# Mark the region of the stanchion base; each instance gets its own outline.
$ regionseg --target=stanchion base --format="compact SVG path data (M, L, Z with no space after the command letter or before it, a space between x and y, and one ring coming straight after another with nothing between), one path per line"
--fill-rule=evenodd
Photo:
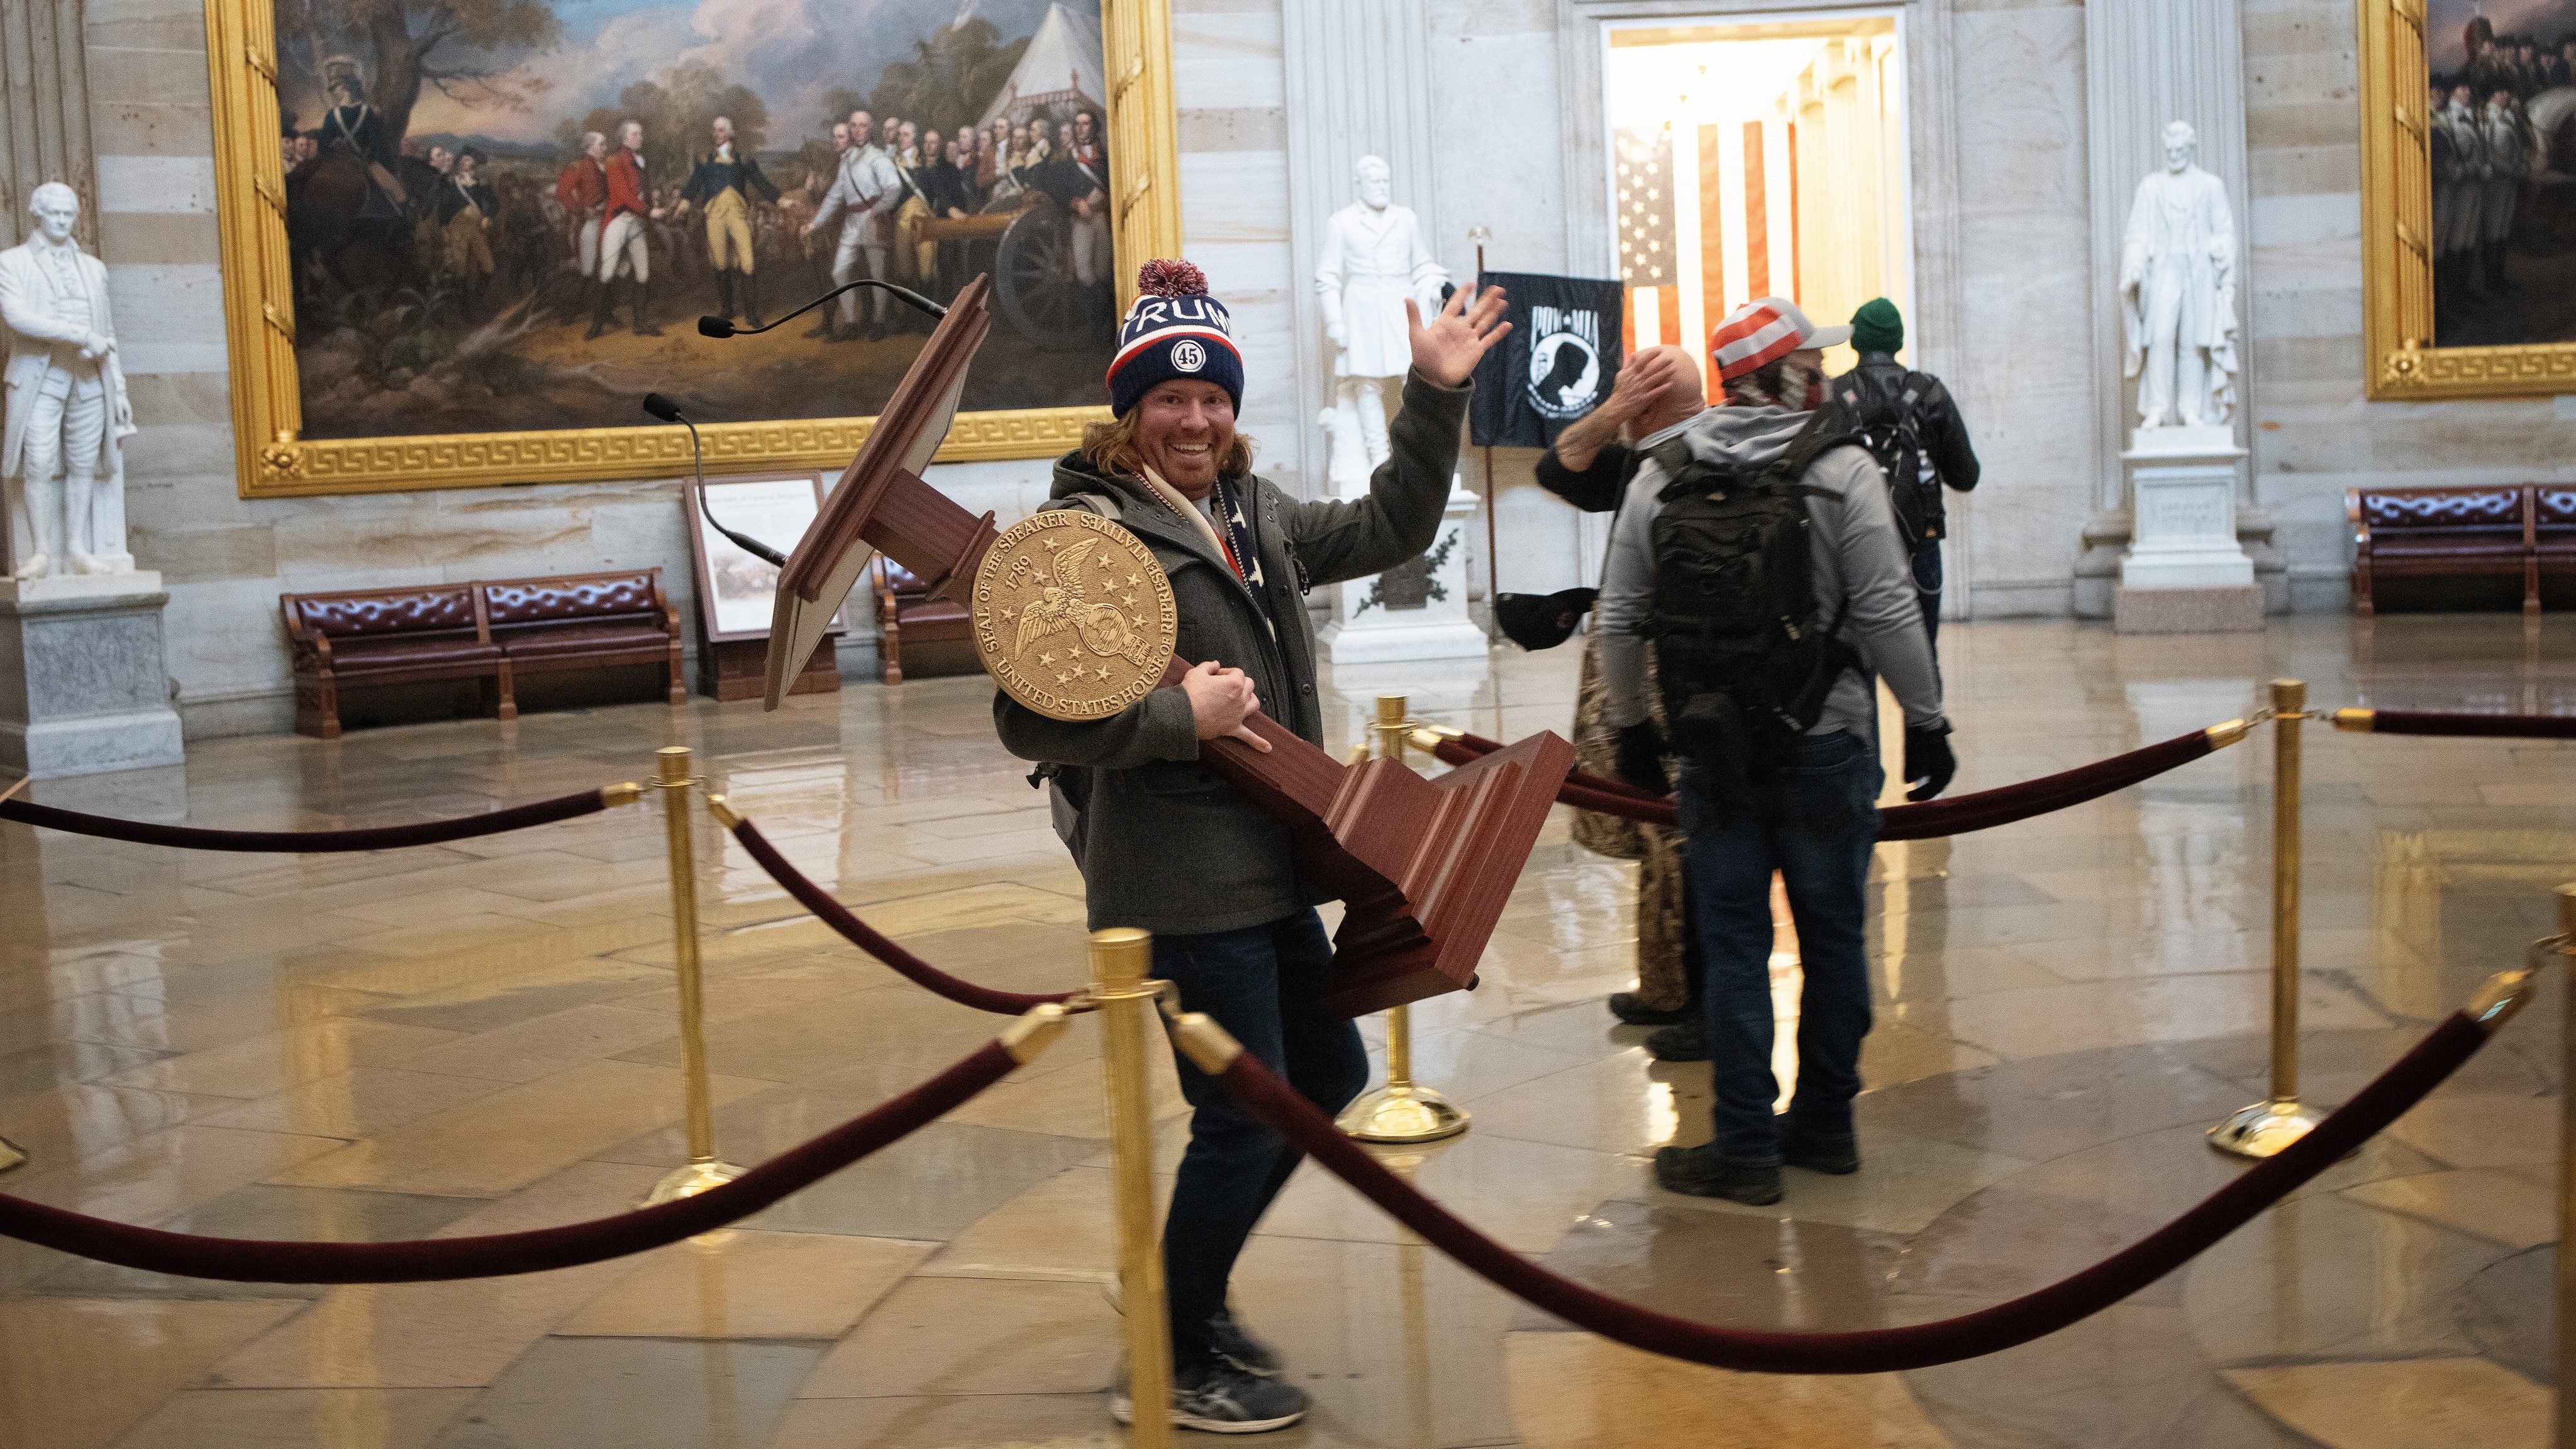
M2296 1101L2266 1101L2247 1106L2207 1131L2210 1146L2220 1151L2249 1158L2269 1158L2303 1137L2328 1114L2323 1111Z
M5 1138L0 1138L0 1172L5 1172L23 1165L28 1161L28 1154L14 1143Z
M1345 1135L1361 1141L1388 1143L1412 1143L1443 1139L1463 1133L1469 1126L1469 1113L1451 1103L1436 1090L1416 1085L1390 1085L1364 1095L1339 1114L1335 1123Z
M690 1163L672 1171L657 1182L643 1199L641 1205L647 1207L693 1196L743 1176L747 1169L725 1162L711 1160Z

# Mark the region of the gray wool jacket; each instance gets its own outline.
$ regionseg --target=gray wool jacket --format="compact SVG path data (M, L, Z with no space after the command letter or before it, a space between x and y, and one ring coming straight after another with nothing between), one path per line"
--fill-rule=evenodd
M1848 605L1839 637L1857 651L1861 664L1840 673L1810 734L1847 730L1865 739L1875 737L1874 691L1864 671L1886 678L1910 728L1943 724L1941 689L1904 547L1894 520L1886 478L1873 457L1858 446L1841 446L1817 456L1801 481L1825 495L1806 499L1818 617L1829 622ZM1661 464L1648 457L1630 484L1618 514L1596 608L1609 723L1622 727L1647 719L1646 664L1653 609L1653 525L1660 512L1659 493L1669 479ZM1806 412L1729 405L1708 408L1680 427L1693 459L1739 472L1755 472L1783 453L1812 415Z
M1168 574L1179 614L1177 655L1245 670L1267 715L1319 746L1323 737L1312 628L1302 595L1310 587L1380 573L1426 551L1435 539L1448 498L1471 386L1446 389L1416 374L1407 377L1399 410L1389 424L1390 458L1373 473L1367 499L1301 501L1265 478L1251 478L1252 524L1277 634L1266 624L1248 589L1194 524L1178 516L1138 480L1094 472L1078 451L1058 460L1048 508L1084 508L1121 523L1149 547ZM1288 833L1243 795L1201 765L1192 713L1184 691L1166 687L1109 719L1072 723L1047 718L997 691L992 709L1000 742L1019 758L1068 768L1067 795L1086 797L1076 849L1084 868L1090 928L1138 927L1160 934L1208 933L1265 924L1325 898L1297 881Z

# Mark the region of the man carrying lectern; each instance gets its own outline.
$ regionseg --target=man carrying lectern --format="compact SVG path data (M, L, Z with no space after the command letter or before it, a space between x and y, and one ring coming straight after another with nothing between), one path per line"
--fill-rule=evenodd
M1245 375L1227 313L1189 263L1158 260L1146 265L1107 374L1113 415L1057 464L1049 507L1112 519L1142 542L1167 580L1167 595L1130 554L1078 540L1014 565L1010 645L1016 668L1072 700L1168 600L1177 613L1178 657L1198 661L1177 689L1154 690L1104 719L1054 719L997 692L994 718L1003 745L1048 773L1059 824L1085 873L1090 925L1151 930L1154 975L1177 985L1183 1010L1206 1013L1328 1114L1364 1088L1370 1069L1356 1024L1313 1000L1334 950L1313 905L1322 895L1299 882L1286 829L1200 762L1201 742L1231 736L1270 750L1244 723L1256 708L1317 745L1323 735L1306 590L1383 571L1420 554L1433 542L1449 492L1475 363L1506 331L1501 292L1457 296L1427 324L1408 303L1412 371L1390 430L1392 449L1363 499L1306 501L1251 472L1251 441L1235 431ZM1171 1419L1177 1426L1236 1433L1283 1428L1304 1417L1306 1394L1279 1379L1280 1359L1232 1317L1226 1288L1237 1254L1296 1164L1296 1155L1184 1059L1178 1070L1195 1118L1170 1205L1164 1250L1175 1370ZM1112 1411L1129 1422L1136 1410L1121 1390Z

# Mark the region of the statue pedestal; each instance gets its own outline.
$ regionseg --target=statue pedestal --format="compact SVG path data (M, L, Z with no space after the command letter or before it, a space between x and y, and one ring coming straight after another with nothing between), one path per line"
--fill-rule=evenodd
M1478 506L1476 496L1460 488L1455 479L1433 546L1424 557L1373 578L1350 580L1333 587L1332 618L1317 635L1321 657L1336 665L1487 657L1490 640L1467 614L1466 532Z
M0 768L44 778L173 765L184 761L181 722L170 704L162 634L162 610L168 598L155 571L105 575L73 575L26 580L0 577Z
M2258 632L2263 628L2264 595L2236 535L2235 498L2246 452L2235 445L2231 426L2145 428L2132 433L2132 446L2121 455L2130 477L2134 529L2112 604L2116 633L2205 633Z

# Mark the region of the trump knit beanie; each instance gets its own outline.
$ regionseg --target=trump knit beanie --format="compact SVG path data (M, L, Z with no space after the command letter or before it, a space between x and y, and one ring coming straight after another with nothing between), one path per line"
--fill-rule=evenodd
M1853 314L1851 344L1859 353L1894 353L1903 347L1904 331L1901 316L1895 305L1883 296L1866 302Z
M1106 372L1114 416L1124 417L1153 386L1174 379L1192 378L1212 382L1225 390L1235 410L1240 411L1244 371L1226 308L1208 294L1202 270L1185 261L1160 259L1147 262L1139 272L1139 295L1122 322L1118 348Z

